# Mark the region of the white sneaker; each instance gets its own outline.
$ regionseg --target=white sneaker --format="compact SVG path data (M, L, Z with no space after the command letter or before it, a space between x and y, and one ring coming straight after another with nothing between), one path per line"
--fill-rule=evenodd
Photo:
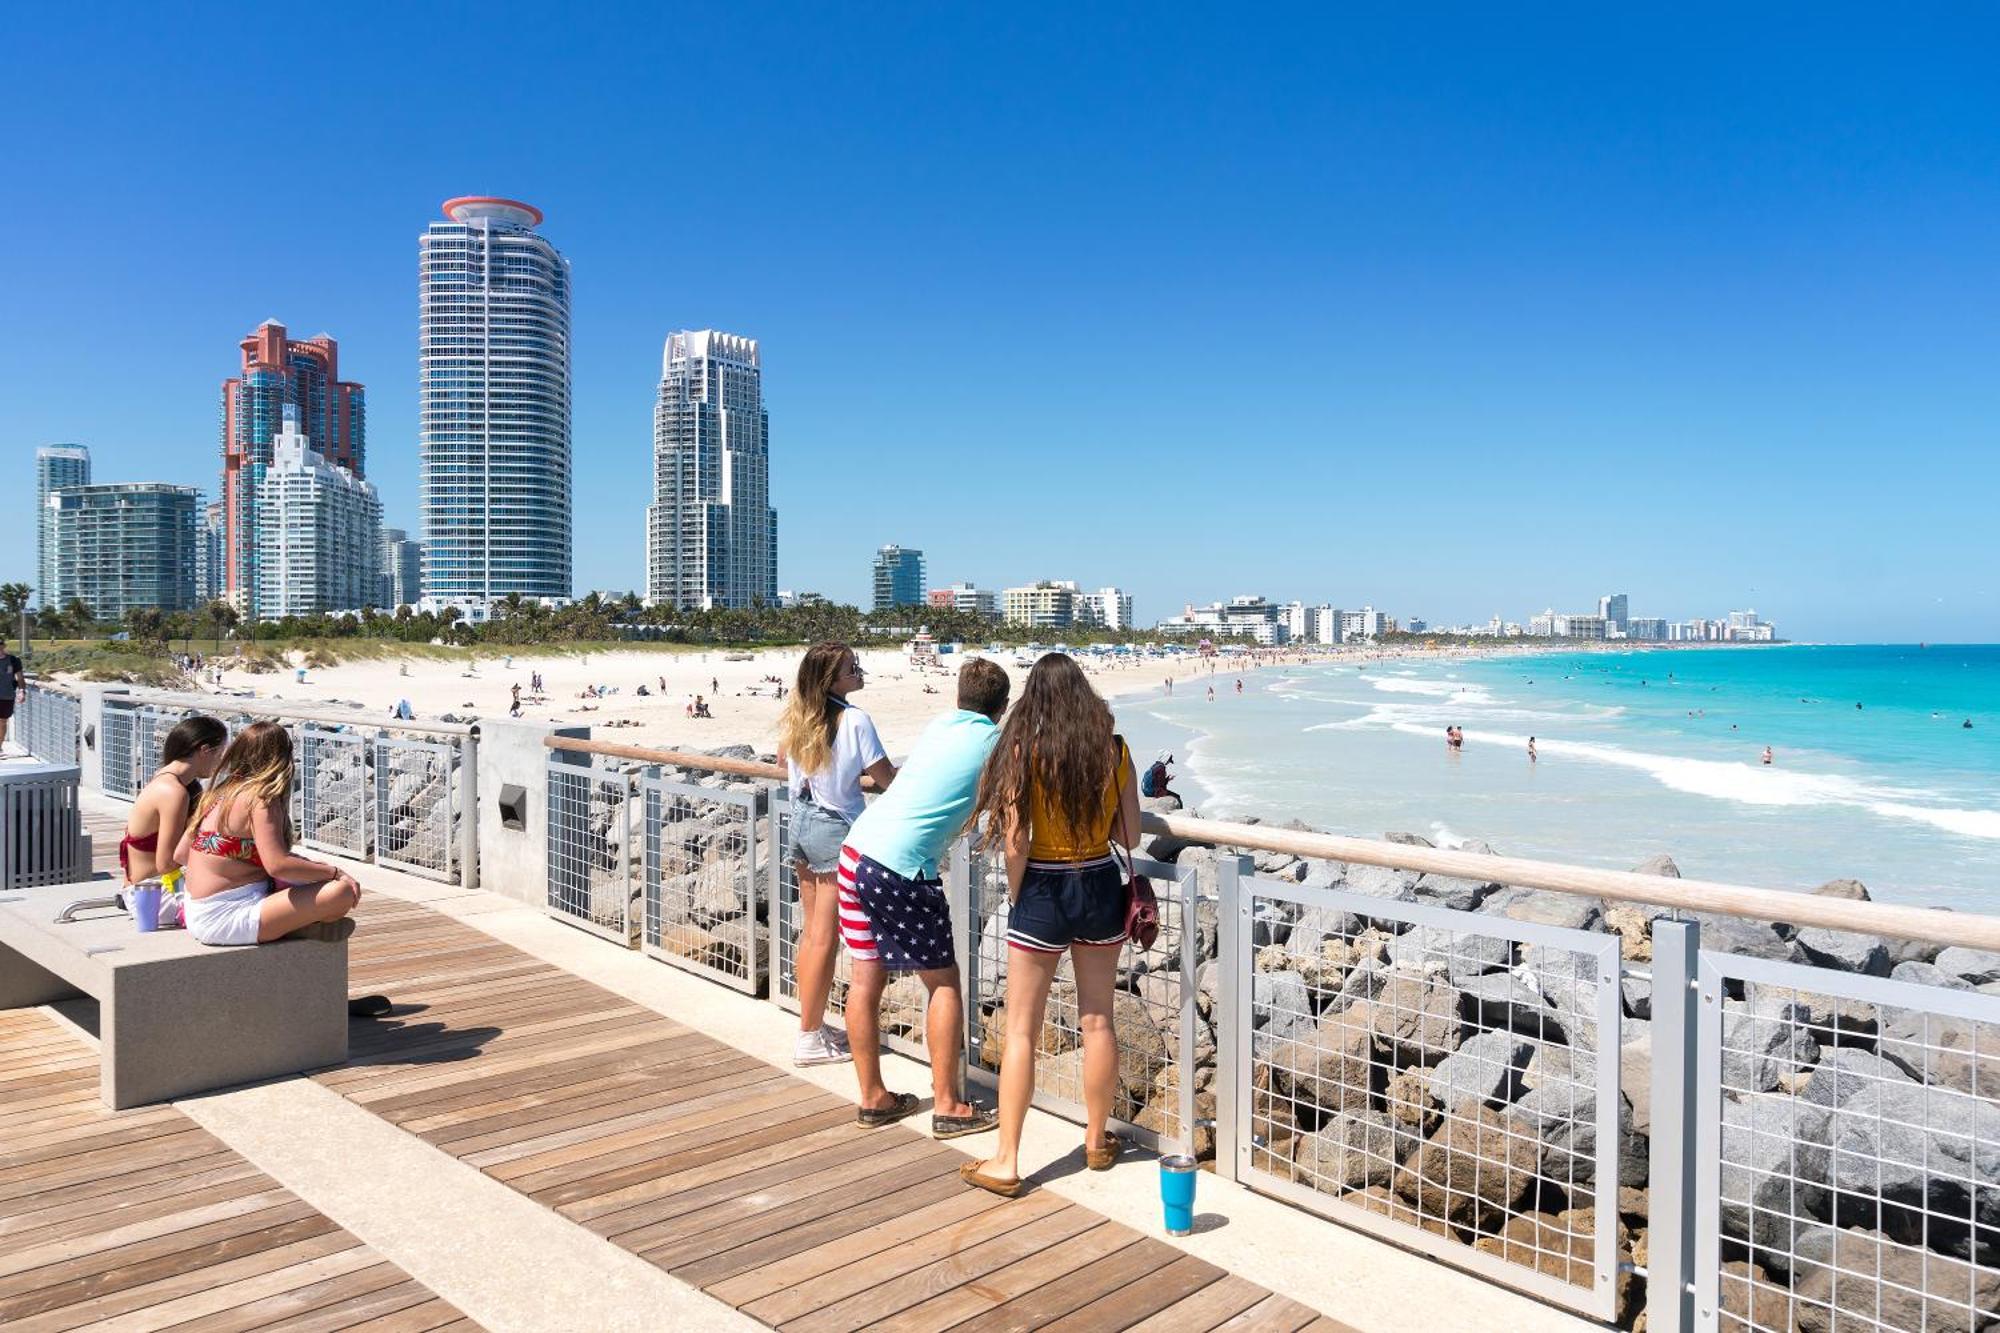
M819 1030L827 1045L843 1055L851 1055L849 1038L846 1030L823 1023Z
M794 1063L795 1067L802 1067L847 1062L851 1060L851 1054L844 1046L836 1047L828 1040L826 1032L823 1028L817 1031L799 1034L795 1040Z

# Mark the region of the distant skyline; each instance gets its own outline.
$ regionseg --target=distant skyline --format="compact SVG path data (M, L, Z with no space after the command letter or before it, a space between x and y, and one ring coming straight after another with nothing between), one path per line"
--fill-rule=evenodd
M1051 577L1131 589L1141 623L1240 593L1376 607L1441 623L1591 608L1605 589L1629 590L1632 614L1681 618L1755 605L1796 640L2000 640L2000 560L1990 512L2000 473L2000 89L1989 74L2000 14L1987 10L1686 6L1644 17L1585 6L1513 11L1277 10L1221 29L1151 5L1056 12L863 9L779 13L442 4L415 11L363 6L333 25L316 13L22 9L5 19L8 211L0 347L0 581L35 581L34 448L86 444L96 481L218 486L216 384L238 367L236 344L265 318L339 339L342 376L368 388L368 468L391 526L418 528L417 241L446 197L486 192L533 201L573 270L574 589L643 589L660 344L674 330L720 328L758 340L773 434L770 499L784 527L777 584L867 605L873 552L890 541L923 549L931 583L1003 588ZM271 107L284 148L244 175L250 97ZM277 165L340 162L341 171L288 182Z

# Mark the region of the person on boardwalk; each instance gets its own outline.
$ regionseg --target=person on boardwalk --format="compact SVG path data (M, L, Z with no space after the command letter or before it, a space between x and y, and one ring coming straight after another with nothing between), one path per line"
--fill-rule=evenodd
M987 659L968 660L958 674L957 709L931 722L899 771L893 786L856 819L841 850L838 885L841 933L853 963L845 1016L859 1088L859 1121L870 1126L902 1119L918 1109L914 1094L889 1092L882 1081L879 1042L880 1005L887 973L915 971L927 990L926 1043L933 1081L932 1133L941 1140L991 1130L998 1116L964 1100L961 1074L964 1005L953 939L953 925L940 874L940 862L971 813L981 771L996 742L1011 687L1005 669Z
M975 810L988 842L1003 848L1012 899L997 1151L989 1160L964 1164L960 1175L969 1184L1007 1197L1021 1191L1018 1148L1035 1080L1035 1061L1050 988L1065 953L1072 960L1082 1050L1086 1166L1093 1170L1108 1170L1124 1145L1106 1126L1119 1076L1113 998L1126 917L1124 876L1109 844L1133 848L1141 825L1136 778L1130 751L1114 730L1113 715L1070 656L1053 652L1037 661L981 775Z
M291 739L282 724L261 720L246 727L225 751L216 781L202 797L173 857L187 868L187 927L197 940L209 945L252 945L290 937L338 942L353 934L351 914L360 900L360 885L339 868L295 855L288 811L294 772Z
M854 650L840 642L821 642L807 651L799 669L795 689L780 720L778 758L787 770L792 805L791 832L800 898L801 924L795 959L800 1020L793 1061L799 1067L850 1060L848 1034L824 1022L837 951L838 877L842 848L852 824L864 808L861 780L867 775L879 790L888 788L895 774L870 717L846 698L864 685L864 675Z
M27 684L21 659L9 651L5 639L0 639L0 753L5 753L10 724L15 710L18 691Z
M125 886L162 877L181 864L175 853L201 798L203 783L214 776L229 740L226 726L216 718L198 714L175 724L161 745L161 766L134 799L117 852Z

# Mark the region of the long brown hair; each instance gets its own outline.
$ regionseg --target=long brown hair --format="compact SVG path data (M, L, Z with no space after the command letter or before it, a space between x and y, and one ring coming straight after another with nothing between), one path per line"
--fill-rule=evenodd
M289 833L289 799L294 774L292 741L284 726L272 721L257 721L244 728L229 745L212 785L202 798L195 815L197 825L211 809L241 797L273 807L278 823Z
M1104 794L1113 774L1114 715L1071 656L1050 652L1036 661L982 771L973 818L991 817L994 832L1025 826L1028 820L1031 789L1038 784L1049 803L1079 835L1095 828L1102 817Z
M813 645L805 654L779 725L779 743L786 756L805 774L815 774L829 763L843 703L832 691L853 651L846 643L827 641Z

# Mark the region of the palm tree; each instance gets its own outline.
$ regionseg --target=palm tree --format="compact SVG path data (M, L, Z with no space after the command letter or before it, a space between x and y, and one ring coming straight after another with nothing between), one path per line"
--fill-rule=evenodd
M129 633L134 640L154 644L163 643L164 617L158 608L150 607L134 607L127 612L125 620Z
M25 583L11 582L0 585L0 642L4 642L11 629L16 623L20 624L25 648L26 632L25 609L31 593L31 587Z
M214 599L202 608L201 615L208 623L213 634L215 651L219 653L220 639L225 631L233 629L240 621L240 614L233 605L223 599Z

